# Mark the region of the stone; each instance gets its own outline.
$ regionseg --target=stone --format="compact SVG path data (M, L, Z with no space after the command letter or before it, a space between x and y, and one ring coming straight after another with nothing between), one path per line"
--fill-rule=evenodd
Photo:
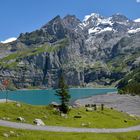
M48 118L45 114L44 118L47 119Z
M6 133L3 133L3 136L8 138L10 136Z
M74 116L74 118L81 118L83 117L79 115L75 115L77 116Z
M26 120L22 117L18 117L17 120L20 121L24 121Z
M21 104L19 103L16 104L17 107L21 107Z
M61 117L68 118L67 114L61 113Z
M8 118L7 116L6 120L10 120L9 116Z
M69 110L73 109L72 108L72 106L68 106Z
M51 102L51 105L55 107L58 107L60 105L56 102Z
M124 120L125 123L127 123L127 120Z
M79 112L76 114L80 115L82 113Z
M75 104L71 107L75 108L78 108L82 106L80 103L73 103Z
M130 114L129 116L134 118L135 116L136 115Z
M84 123L82 123L81 126L83 126L83 127L87 125Z
M10 131L10 134L14 134L14 131Z
M6 120L6 118L4 117L2 117L2 120Z
M88 112L92 112L93 110L93 108L88 108L90 107L86 108L87 113Z
M40 119L36 119L33 121L36 125L41 126L45 126L45 123Z
M2 117L2 120L10 120L10 118L8 117Z
M91 122L87 122L89 123L82 123L81 126L83 126L83 127L91 125Z

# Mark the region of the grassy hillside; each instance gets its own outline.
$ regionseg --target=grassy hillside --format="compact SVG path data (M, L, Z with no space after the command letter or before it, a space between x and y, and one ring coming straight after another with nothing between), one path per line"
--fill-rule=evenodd
M18 108L17 103L0 103L0 119L7 118L9 118L11 122L12 121L16 121L17 117L21 117L25 118L25 123L29 123L33 124L33 120L36 118L38 118L42 119L45 124L48 125L60 126L79 127L98 128L118 128L131 126L135 125L140 124L140 118L136 117L131 117L128 115L124 113L109 109L105 108L104 112L103 110L102 112L99 107L97 111L89 112L87 112L85 108L72 108L72 109L68 115L67 117L62 117L54 108L45 106L34 106L23 104L22 103L20 108L19 106ZM73 116L81 116L81 118L76 118ZM127 122L124 121L126 120Z
M7 56L0 59L0 67L8 69L16 69L16 68L22 60L30 57L35 56L39 54L45 53L46 52L50 53L51 52L57 51L62 48L66 46L68 43L68 39L65 39L61 40L58 42L50 46L51 45L46 44L30 47L22 48L22 52L21 50L17 50L17 51L12 53Z
M118 84L119 92L122 94L127 94L140 95L140 68L135 69L133 72L132 72L125 76Z

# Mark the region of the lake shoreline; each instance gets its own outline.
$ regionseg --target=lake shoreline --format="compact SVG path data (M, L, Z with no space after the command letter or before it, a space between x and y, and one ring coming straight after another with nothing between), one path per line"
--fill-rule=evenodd
M55 90L49 89L51 90L25 90L9 91L8 94L8 99L17 101L24 102L28 104L37 105L47 105L51 103L51 102L55 102L60 103L60 101L56 94ZM71 96L71 101L69 102L73 103L76 99L79 99L89 97L100 94L109 94L113 92L117 93L115 92L118 91L114 88L105 88L101 89L101 88L96 89L94 88L72 88L68 90ZM0 97L2 99L6 97L6 92L1 92Z
M87 104L97 104L98 106L102 104L103 104L107 107L115 109L119 111L125 112L129 114L134 114L132 115L140 116L140 108L139 110L140 104L140 96L123 95L117 94L105 94L103 95L96 95L88 98L80 99L77 100L73 103L77 104L81 104L79 105L84 106Z

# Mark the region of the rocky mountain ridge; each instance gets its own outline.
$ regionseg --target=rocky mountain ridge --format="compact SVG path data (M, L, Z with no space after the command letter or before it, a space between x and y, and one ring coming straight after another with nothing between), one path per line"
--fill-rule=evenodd
M11 79L14 85L19 88L34 86L57 87L58 78L62 70L63 69L67 83L71 86L93 86L99 85L104 86L108 85L109 86L114 85L127 74L131 72L136 68L140 66L140 39L140 22L133 21L124 16L120 14L116 14L110 17L104 17L98 14L93 13L90 15L85 17L83 21L81 21L73 15L68 15L63 18L57 16L39 29L30 33L21 34L16 41L6 44L0 43L0 78L1 80L5 78Z

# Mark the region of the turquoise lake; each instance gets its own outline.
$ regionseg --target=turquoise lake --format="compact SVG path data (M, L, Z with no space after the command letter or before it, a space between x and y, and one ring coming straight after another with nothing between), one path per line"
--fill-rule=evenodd
M47 105L54 101L58 103L59 103L59 99L55 94L55 90L51 90L51 89L49 90L24 90L12 91L8 91L8 98L9 100L13 100L22 102L34 105ZM71 102L72 102L77 99L84 98L96 95L106 94L110 92L115 92L118 90L114 88L83 88L70 88L69 91L71 95ZM5 97L5 92L0 91L0 99L4 99Z

